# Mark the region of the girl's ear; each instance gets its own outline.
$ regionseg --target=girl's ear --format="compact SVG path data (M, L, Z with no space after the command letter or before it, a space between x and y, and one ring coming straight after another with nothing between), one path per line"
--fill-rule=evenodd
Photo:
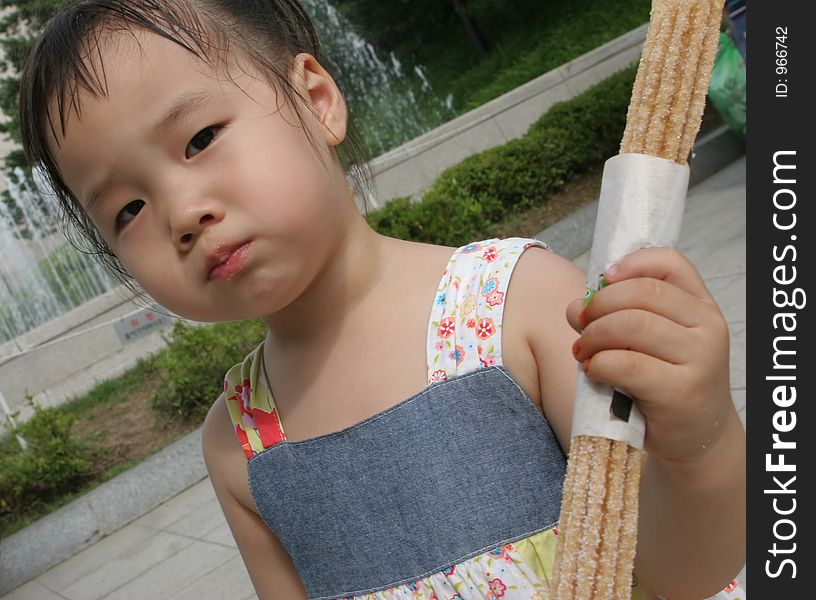
M334 79L312 55L305 53L300 53L294 58L290 75L290 80L306 101L316 117L322 123L324 136L329 146L336 146L344 140L346 134L347 118L347 107L344 99Z

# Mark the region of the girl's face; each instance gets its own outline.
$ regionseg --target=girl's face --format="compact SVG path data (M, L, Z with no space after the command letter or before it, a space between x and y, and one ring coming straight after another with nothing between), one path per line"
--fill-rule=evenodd
M269 316L297 298L318 275L340 238L353 206L343 171L331 149L345 136L345 105L332 79L309 54L295 57L291 81L316 112L301 111L316 143L312 147L295 113L247 59L217 71L176 44L153 34L113 33L101 44L108 95L104 99L80 91L80 114L70 114L64 136L50 142L65 181L130 274L163 306L185 317L206 322Z

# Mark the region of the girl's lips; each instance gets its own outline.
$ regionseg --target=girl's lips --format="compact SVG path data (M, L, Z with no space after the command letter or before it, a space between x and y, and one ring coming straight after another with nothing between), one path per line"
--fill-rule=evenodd
M223 260L209 271L208 278L210 280L218 279L229 280L239 272L243 267L246 261L246 256L252 243L251 241L223 253Z

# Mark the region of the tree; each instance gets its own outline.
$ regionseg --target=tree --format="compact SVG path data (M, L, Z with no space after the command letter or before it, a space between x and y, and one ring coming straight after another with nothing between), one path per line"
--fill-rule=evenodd
M19 74L32 47L37 33L49 18L68 4L70 0L0 0L2 11L0 21L0 67L6 75L0 79L0 109L7 117L7 121L0 124L0 132L16 144L20 144L20 131L18 113L18 96L20 85ZM9 173L16 167L25 167L25 161L21 150L13 149L5 159L5 168Z
M479 53L484 57L488 56L489 48L489 44L481 28L466 7L463 0L451 0L451 1L456 12L459 16L471 40Z
M48 18L68 4L69 0L0 0L0 68L5 75L0 80L0 109L6 116L5 122L0 122L0 133L16 144L3 159L6 175L18 183L26 186L26 182L19 181L14 172L15 168L26 171L26 162L22 151L19 146L21 140L18 110L18 97L20 86L20 72L36 38L36 34ZM0 200L8 207L8 213L18 228L18 234L27 239L32 233L25 228L22 212L7 190L3 190Z
M466 0L333 0L334 4L360 28L365 38L377 46L404 56L412 56L416 49L430 43L435 45L437 40L466 35L461 39L470 41L481 59L490 51L487 38Z

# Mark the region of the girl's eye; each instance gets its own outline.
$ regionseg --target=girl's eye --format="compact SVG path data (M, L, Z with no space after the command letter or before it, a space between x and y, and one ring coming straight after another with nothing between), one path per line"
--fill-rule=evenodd
M140 211L145 204L144 200L134 200L127 204L118 214L116 218L116 229L117 231L121 229L137 216Z
M221 127L215 126L210 126L200 131L191 139L186 148L185 154L188 159L196 155L208 147L212 143Z

